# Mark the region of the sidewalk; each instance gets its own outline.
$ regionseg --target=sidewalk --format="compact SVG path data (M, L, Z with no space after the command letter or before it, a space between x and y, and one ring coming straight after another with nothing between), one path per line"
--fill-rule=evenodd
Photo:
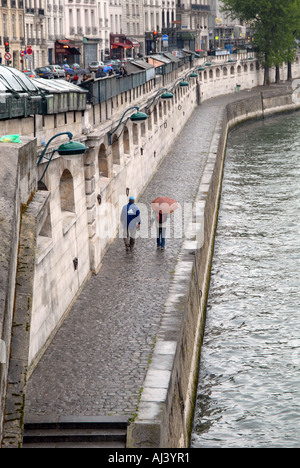
M80 416L97 415L102 416L117 415L130 417L135 414L161 318L172 273L175 267L182 239L166 239L166 251L156 251L156 239L137 239L135 252L126 253L122 239L116 238L105 255L100 271L89 280L51 344L34 371L27 385L25 419L33 415L47 416L74 415ZM206 101L197 108L152 179L138 202L143 203L150 207L151 201L161 194L175 199L181 204L193 202L205 163L213 133L218 110L227 103L254 93L242 92Z

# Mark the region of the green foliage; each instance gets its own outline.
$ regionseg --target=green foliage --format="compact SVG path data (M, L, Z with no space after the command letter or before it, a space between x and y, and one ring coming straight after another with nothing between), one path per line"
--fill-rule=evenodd
M223 0L223 11L227 12L233 19L238 19L247 23L254 33L255 43L258 47L260 55L266 68L274 66L278 67L285 62L293 62L295 55L295 38L300 36L300 0Z

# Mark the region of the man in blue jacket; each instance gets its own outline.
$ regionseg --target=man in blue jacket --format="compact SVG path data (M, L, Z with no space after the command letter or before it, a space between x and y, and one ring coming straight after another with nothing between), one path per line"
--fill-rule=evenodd
M121 215L120 219L123 227L123 235L126 251L131 251L134 249L136 233L136 230L140 228L141 219L140 215L140 211L134 203L135 199L132 195L129 198L129 203L125 205L122 209Z

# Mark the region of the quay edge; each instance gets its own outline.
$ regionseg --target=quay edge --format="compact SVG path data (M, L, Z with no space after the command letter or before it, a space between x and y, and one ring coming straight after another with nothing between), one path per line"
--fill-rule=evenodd
M225 153L228 134L233 127L251 120L262 119L281 113L300 110L300 104L293 99L293 89L288 85L281 85L270 89L261 88L249 96L222 106L216 118L216 124L207 160L193 208L191 223L187 230L179 256L171 288L165 306L162 320L151 362L145 380L136 418L129 426L127 432L127 448L185 448L189 447L192 425L202 339L205 325L205 312L213 250L214 239L221 193Z

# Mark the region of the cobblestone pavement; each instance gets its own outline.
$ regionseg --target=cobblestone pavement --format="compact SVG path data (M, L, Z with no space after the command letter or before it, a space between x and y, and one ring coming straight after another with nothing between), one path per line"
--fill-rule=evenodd
M105 255L100 271L89 280L60 329L30 378L27 389L25 415L32 415L126 415L130 416L135 413L139 397L153 348L168 290L171 273L175 266L182 239L167 239L165 251L156 251L156 239L137 239L135 252L126 253L122 239L116 238ZM147 187L139 201L148 205L159 195L166 195L176 199L179 203L192 202L197 191L210 144L219 107L239 96L231 95L205 102L196 109Z

